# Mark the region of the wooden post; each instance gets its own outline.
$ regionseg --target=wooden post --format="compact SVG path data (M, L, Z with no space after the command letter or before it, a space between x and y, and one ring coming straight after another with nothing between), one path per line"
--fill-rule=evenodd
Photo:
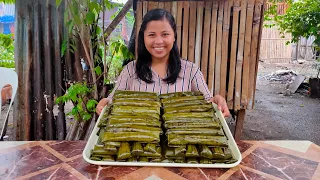
M245 109L240 109L237 113L236 124L234 136L236 141L240 140L242 133L244 121L245 115Z

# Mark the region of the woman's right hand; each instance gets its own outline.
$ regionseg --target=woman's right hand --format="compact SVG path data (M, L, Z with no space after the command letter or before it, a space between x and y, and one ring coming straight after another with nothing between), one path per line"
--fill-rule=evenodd
M109 101L109 99L108 98L104 98L100 100L96 107L96 112L99 116L100 115L104 107L108 105Z

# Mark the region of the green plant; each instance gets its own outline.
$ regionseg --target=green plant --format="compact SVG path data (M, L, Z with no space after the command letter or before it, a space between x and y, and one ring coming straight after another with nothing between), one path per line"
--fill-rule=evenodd
M0 34L0 67L13 68L15 67L14 58L14 47L13 43L12 34L4 35L6 34Z
M109 37L112 31L115 27L110 28L111 24L117 24L122 20L121 14L124 14L123 9L128 11L130 7L126 4L108 27L105 27L104 13L106 9L110 10L116 5L107 0L68 0L64 1L60 0L56 0L57 6L64 2L66 7L64 16L68 35L63 41L61 49L61 55L64 56L67 51L74 53L78 51L76 43L79 42L84 52L83 56L84 62L89 68L89 76L84 78L79 82L68 82L71 84L66 94L56 99L56 103L64 103L71 100L74 105L74 107L69 114L73 115L75 119L82 123L81 127L82 129L77 131L81 133L86 133L87 131L91 131L86 124L87 122L91 122L90 127L95 121L95 107L100 96L105 96L106 88L105 84L109 83L113 83L114 79L120 71L119 70L124 59L133 58L133 55L131 54L123 41L120 37ZM102 27L99 23L100 18L102 21ZM71 134L80 134L73 132L68 132ZM77 137L73 137L70 139L78 139ZM78 122L72 125L77 126ZM71 128L75 130L80 128ZM80 59L76 59L76 61L80 61ZM81 134L80 137L85 137Z

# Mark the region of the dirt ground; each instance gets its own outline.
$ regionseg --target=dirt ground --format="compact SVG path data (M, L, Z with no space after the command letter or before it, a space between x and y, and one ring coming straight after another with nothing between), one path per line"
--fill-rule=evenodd
M285 92L287 85L282 83L269 81L265 76L279 70L292 70L299 74L307 76L315 76L316 72L309 63L299 64L267 64L260 61L255 98L255 105L253 110L247 110L245 120L242 138L244 140L308 140L320 145L320 99L311 99L305 94L297 93L290 95L286 95ZM8 136L7 140L14 140L13 131L12 111L11 109L7 136ZM2 110L0 124L1 129L7 111L8 105L1 108ZM234 127L234 121L229 118L231 131Z

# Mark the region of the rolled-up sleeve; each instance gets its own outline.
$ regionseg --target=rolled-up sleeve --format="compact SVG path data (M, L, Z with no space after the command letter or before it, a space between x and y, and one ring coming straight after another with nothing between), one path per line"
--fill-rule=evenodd
M211 98L212 98L212 96L205 81L202 73L198 67L191 81L191 91L199 91L203 93L205 99L208 100Z

